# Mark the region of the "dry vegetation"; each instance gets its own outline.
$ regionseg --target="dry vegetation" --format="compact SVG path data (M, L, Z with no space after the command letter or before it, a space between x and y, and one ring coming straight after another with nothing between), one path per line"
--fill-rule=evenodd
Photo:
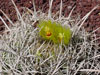
M61 2L59 14L59 16L57 16L57 14L54 15L51 13L52 3L53 0L50 1L50 7L48 13L48 14L40 12L42 11L37 11L36 12L34 3L33 1L34 8L34 12L26 8L25 7L26 12L21 16L16 6L12 0L12 2L14 5L17 13L18 19L19 20L15 23L11 23L13 22L8 18L9 21L12 25L12 27L8 27L2 18L1 16L0 18L3 22L4 23L6 28L7 28L3 35L0 35L0 74L5 75L99 75L100 73L100 49L99 44L97 41L98 38L94 37L96 36L95 33L96 30L90 33L86 32L86 31L83 26L86 19L88 19L88 17L98 6L95 7L81 19L79 17L73 18L71 15L72 11L74 11L74 7L73 9L69 15L68 17L64 17L61 13L62 13L62 0ZM69 45L67 46L63 44L58 44L60 45L55 44L50 41L47 41L43 40L39 34L39 28L32 27L41 19L49 19L53 21L59 22L63 25L65 26L69 26L72 31L72 38L70 41Z

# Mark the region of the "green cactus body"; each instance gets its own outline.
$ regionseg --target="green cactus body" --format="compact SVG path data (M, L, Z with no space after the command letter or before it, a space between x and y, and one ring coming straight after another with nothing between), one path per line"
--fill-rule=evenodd
M48 40L52 40L53 42L58 44L62 42L67 45L69 42L71 38L71 32L70 28L65 28L63 27L59 24L55 22L51 22L51 20L47 20L49 21L40 21L38 27L39 25L40 31L39 33L41 37L42 36L44 39Z

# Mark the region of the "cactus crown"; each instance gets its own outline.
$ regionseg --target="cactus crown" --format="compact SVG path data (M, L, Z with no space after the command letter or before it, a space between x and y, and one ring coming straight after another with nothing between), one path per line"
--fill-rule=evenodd
M40 36L41 36L46 40L52 40L53 42L58 44L62 42L67 45L67 43L68 45L71 38L71 32L70 28L68 28L62 27L62 25L58 23L54 22L53 22L50 20L47 21L43 20L39 22L38 26L40 29L40 33L39 31Z

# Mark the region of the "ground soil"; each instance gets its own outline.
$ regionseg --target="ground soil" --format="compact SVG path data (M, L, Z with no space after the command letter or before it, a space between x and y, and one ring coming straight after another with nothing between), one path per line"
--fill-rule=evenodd
M80 15L81 18L87 13L94 7L99 4L100 4L100 0L63 0L61 1L63 1L63 11L62 9L63 13L61 13L65 16L69 16L68 15L74 6L76 6L73 12L74 17L76 15ZM93 12L92 13L89 17L84 24L84 26L88 32L90 32L94 30L99 27L100 27L100 7L98 8ZM12 3L11 0L0 0L0 9L4 11L13 22L16 22L17 19L16 12ZM32 10L33 10L32 0L14 0L15 3L20 11L20 12L24 12L23 11L22 7L27 7ZM44 12L47 12L49 7L49 0L34 0L35 2L36 8L37 10L40 9ZM58 0L54 0L53 3L52 12L55 13L59 10L60 2L61 0ZM3 23L2 22L1 20L0 22L0 33L2 33L2 32L5 28ZM6 22L9 26L9 22L8 21L0 11L0 16L3 17L3 18ZM99 36L100 38L100 29L96 32L98 38Z

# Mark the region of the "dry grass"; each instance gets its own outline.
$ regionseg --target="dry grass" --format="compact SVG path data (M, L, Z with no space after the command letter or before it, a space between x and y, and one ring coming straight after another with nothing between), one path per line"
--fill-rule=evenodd
M48 12L48 14L43 13L40 11L36 11L34 7L34 12L30 11L32 10L27 9L27 11L21 16L15 4L12 0L12 2L14 5L17 13L18 19L19 20L15 23L14 23L6 16L11 24L12 24L12 27L8 27L7 25L1 17L0 18L3 22L4 23L6 28L7 28L4 34L5 35L0 35L0 73L3 75L99 75L100 73L100 51L99 43L97 43L97 39L99 39L100 38L96 38L95 29L94 31L90 33L86 32L86 31L83 26L85 21L88 17L98 6L95 7L81 19L78 17L77 17L73 19L71 15L72 12L70 13L68 17L66 17L62 16L62 0L61 1L61 3L59 15L60 16L52 15L51 11L52 5L52 1L54 0L51 0L50 4L50 8ZM39 36L39 30L38 28L34 28L33 25L35 25L38 20L40 20L41 19L50 19L53 21L60 22L62 25L69 26L73 33L72 34L72 38L68 46L63 45L65 44L60 45L54 44L50 41L46 41L42 39L41 40L41 36ZM71 26L70 24L71 22Z

